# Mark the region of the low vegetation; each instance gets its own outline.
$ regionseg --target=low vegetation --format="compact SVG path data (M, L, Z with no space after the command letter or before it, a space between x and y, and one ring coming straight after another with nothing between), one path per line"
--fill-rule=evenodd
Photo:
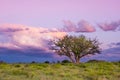
M18 63L12 64L0 63L0 80L120 80L120 63L118 62L113 62L97 61L93 60L88 62L79 64L75 64L68 62L68 63L65 61L61 63L55 63L57 64L49 63L37 63L25 64L21 63L17 64Z

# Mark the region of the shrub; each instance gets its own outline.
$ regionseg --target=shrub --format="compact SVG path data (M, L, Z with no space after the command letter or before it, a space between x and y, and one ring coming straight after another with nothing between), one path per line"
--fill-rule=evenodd
M20 64L15 64L17 65L13 65L16 67L21 67Z
M51 62L48 61L43 62L49 64Z
M37 62L34 61L31 62L32 64Z
M62 63L72 63L68 60L63 60Z
M89 60L88 63L91 62L105 62L107 61L101 60Z
M59 61L57 61L57 63L62 63Z

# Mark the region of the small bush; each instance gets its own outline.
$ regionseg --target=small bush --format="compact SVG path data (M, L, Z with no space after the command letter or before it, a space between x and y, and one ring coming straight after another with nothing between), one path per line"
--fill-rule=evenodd
M62 63L72 63L68 60L63 60Z
M57 61L57 63L62 63L59 61Z
M49 64L51 62L48 61L43 62Z
M88 63L91 62L105 62L107 61L101 60L89 60Z
M37 62L33 61L31 63L33 64Z
M16 67L21 67L20 64L15 64L17 65L13 65Z

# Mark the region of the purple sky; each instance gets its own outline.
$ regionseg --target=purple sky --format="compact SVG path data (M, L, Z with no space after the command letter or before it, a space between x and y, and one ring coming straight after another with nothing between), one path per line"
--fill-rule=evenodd
M75 22L80 21L78 20L84 19L93 23L100 22L108 21L112 21L120 19L120 15L119 17L120 11L120 0L84 0L0 0L0 23L11 23L22 24L31 26L35 26L52 27L57 27L62 26L62 20L71 20Z
M19 54L21 52L18 50L22 50L24 53L28 53L27 50L29 50L28 46L43 49L46 51L43 53L46 53L48 45L47 44L50 39L59 38L67 34L83 34L87 36L88 37L92 37L92 38L96 37L100 40L99 41L103 43L101 46L103 49L103 53L105 54L110 53L116 60L120 58L120 45L117 45L120 41L120 0L0 0L0 49L0 53L3 53L0 55L0 59L6 59L7 57L3 55L8 50L14 53L17 49ZM31 53L33 53L30 48ZM28 58L32 60L34 59L30 58ZM2 48L4 47L5 49Z

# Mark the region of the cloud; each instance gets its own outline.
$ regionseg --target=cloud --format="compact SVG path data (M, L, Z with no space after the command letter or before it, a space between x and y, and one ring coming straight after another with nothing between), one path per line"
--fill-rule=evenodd
M103 51L103 53L106 58L107 60L107 58L112 60L113 59L120 60L120 46L118 46L114 47L116 46L109 48Z
M1 25L0 26L0 31L1 33L5 32L3 33L7 32L5 33L9 32L7 33L12 32L16 32L20 31L27 30L27 27L26 27L22 25L21 25L17 24L19 25L13 24L3 24Z
M4 46L11 48L11 47L16 48L23 48L23 46L27 46L32 47L30 46L42 49L47 49L49 41L54 39L55 38L61 38L66 35L66 32L61 32L54 28L52 29L45 28L39 27L32 27L23 25L11 24L2 24L4 25L0 25L0 34L2 37L0 37L5 39L4 37L7 37L5 36L9 37L10 41L9 39L9 42L5 42L4 44L1 42L3 39L0 39L1 44L0 46L4 45Z
M43 62L47 60L51 62L54 61L59 60L63 60L64 58L65 57L61 57L59 56L58 58L57 54L51 53L41 49L32 47L30 48L28 48L24 47L26 48L22 50L18 49L11 49L3 47L0 47L0 60L11 63L18 62L28 62L26 63L34 61L37 62Z
M56 28L51 28L51 29L40 27L34 27L22 25L16 24L6 24L0 25L0 56L3 56L4 52L7 55L9 55L9 53L14 53L12 54L20 53L24 56L27 55L24 60L27 58L28 58L29 54L33 56L41 56L40 58L46 58L50 57L52 61L52 59L59 59L59 56L52 54L54 53L49 52L49 47L48 45L50 41L56 38L61 38L67 34L67 32L94 32L95 30L95 28L86 21L83 20L79 22L78 23L76 26L73 22L69 21L64 21L64 28L60 30ZM107 59L111 61L110 59L117 60L119 60L120 56L120 42L116 43L113 43L110 45L111 47L104 49L102 54L91 57L91 59L102 59L107 60ZM37 58L35 57L32 57L30 58L32 60L31 58ZM15 55L16 59L17 59L17 54L16 57ZM24 59L22 58L21 58L19 59ZM47 59L43 59L45 60ZM18 55L19 57L19 54ZM63 57L62 58L63 60ZM15 61L15 58L14 59Z
M78 22L78 25L77 32L95 32L96 31L94 27L86 21L84 20L80 20L82 21Z
M109 60L110 61L114 60L112 61L117 60L117 61L120 60L120 42L116 42L118 43L111 43L109 48L107 49L105 49L101 52L103 53L102 56L105 57L107 57L105 58Z
M75 25L72 21L68 20L69 21L64 21L64 29L63 27L62 31L69 32L92 32L96 31L94 27L86 21L84 20L79 21L77 25Z
M71 21L69 20L67 21L62 21L64 22L64 26L63 31L68 32L76 31L77 27L76 29L76 25Z
M89 57L90 56L87 56L83 58L85 61L90 60L94 60L92 59L99 60L112 61L120 61L120 46L115 46L117 47L112 47L102 50L101 54L93 55Z
M115 44L118 46L120 46L120 42L119 42Z
M117 21L109 23L102 23L97 25L103 30L106 31L116 31L118 29L119 31L120 25L120 20L118 21Z
M112 48L116 47L120 47L120 42L118 42L114 43L116 42L109 44L109 47Z
M81 57L81 61L87 61L95 59L95 60L99 60L112 61L120 61L120 42L115 42L117 43L112 43L105 45L108 47L104 48L103 47L105 46L101 46L102 49L101 54L91 55L89 57L89 55L82 58Z

